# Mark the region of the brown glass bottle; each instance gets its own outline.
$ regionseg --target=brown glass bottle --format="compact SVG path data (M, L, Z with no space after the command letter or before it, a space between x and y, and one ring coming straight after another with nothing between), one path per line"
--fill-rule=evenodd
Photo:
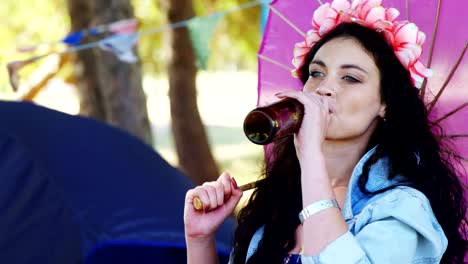
M288 98L267 106L257 108L248 113L244 121L244 126L243 124L244 131L248 139L255 144L264 145L268 144L276 140L296 133L300 127L304 113L304 108L302 104L295 99Z

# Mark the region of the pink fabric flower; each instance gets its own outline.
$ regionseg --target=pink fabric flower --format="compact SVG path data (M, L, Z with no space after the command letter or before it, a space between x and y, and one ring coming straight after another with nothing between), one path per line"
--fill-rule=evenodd
M419 30L415 24L405 21L400 22L396 20L400 13L396 8L385 8L381 6L382 0L355 0L351 3L347 0L335 0L331 3L326 3L322 5L315 11L311 22L312 28L307 33L305 40L296 44L294 50L294 55L293 64L295 68L294 72L297 76L297 70L303 63L310 48L326 34L332 30L338 25L345 22L353 22L382 32L388 42L392 47L396 55L404 67L410 72L414 85L419 88L425 78L432 76L432 71L426 68L419 59L422 52L422 46L425 40L425 34Z
M310 49L323 35L327 33L341 23L341 14L344 10L348 10L352 5L346 0L336 0L331 3L326 3L322 5L314 12L311 23L312 25L312 29L308 31L305 40L301 42L295 44L294 51L293 50L294 56L292 63L296 69L293 73L294 76L297 76L297 70L302 64L306 56Z

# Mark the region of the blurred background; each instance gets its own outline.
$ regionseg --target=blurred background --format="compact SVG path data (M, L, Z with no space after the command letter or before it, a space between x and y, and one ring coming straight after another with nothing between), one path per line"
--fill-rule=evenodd
M258 178L260 172L263 148L250 143L243 134L242 125L245 115L257 105L257 56L266 10L263 2L244 0L67 0L25 0L21 1L5 0L0 7L0 65L0 99L32 101L37 104L70 114L87 116L105 122L129 132L150 145L174 166L182 170L197 184L210 180L215 180L221 172L227 170L242 184Z

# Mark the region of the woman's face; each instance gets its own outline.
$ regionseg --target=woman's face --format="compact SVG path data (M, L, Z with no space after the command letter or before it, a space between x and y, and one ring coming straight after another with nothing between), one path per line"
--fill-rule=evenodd
M385 105L381 103L379 70L376 65L372 56L362 47L358 41L352 38L335 38L324 44L317 52L309 67L309 77L304 87L304 92L313 92L317 93L325 98L329 101L330 109L330 117L326 137L329 140L349 140L361 138L369 138L375 129L377 125L379 117L384 117L385 113Z

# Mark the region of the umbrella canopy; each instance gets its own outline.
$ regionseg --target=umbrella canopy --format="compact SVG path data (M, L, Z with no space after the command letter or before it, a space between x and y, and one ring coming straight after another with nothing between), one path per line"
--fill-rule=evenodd
M2 215L0 219L0 263L53 263L80 263L88 256L104 253L109 257L115 256L119 251L112 251L118 244L120 252L148 252L144 255L152 259L153 263L185 263L185 249L183 219L183 211L185 192L194 185L180 172L172 167L148 146L132 136L120 130L90 119L65 114L31 104L0 101L0 176L0 203ZM229 219L220 229L217 235L217 243L220 255L226 257L230 250L233 222ZM171 261L183 258L183 262ZM130 253L126 257L134 256Z
M466 85L468 81L468 60L465 55L468 43L468 27L462 25L468 24L468 17L466 13L468 6L468 1L414 0L383 0L382 5L386 8L395 8L399 10L400 14L397 20L408 20L416 24L422 32L426 33L426 43L420 59L426 66L434 71L434 76L422 84L421 95L427 103L431 119L442 125L447 133L454 141L454 145L458 155L462 156L461 172L468 183L468 172L463 170L468 164L468 123L464 120L468 113L468 94ZM274 0L270 5L270 12L261 46L258 53L259 76L258 81L258 104L263 105L271 103L279 99L273 95L281 91L294 89L298 90L302 89L302 84L299 79L292 76L291 72L294 68L292 61L295 44L304 41L307 33L312 27L312 20L314 12L321 4L328 4L324 0ZM369 0L377 5L379 0Z

